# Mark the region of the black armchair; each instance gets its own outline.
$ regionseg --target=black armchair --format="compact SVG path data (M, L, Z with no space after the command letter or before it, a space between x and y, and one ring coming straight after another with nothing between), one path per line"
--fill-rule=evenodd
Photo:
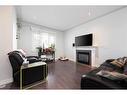
M46 63L43 62L35 56L31 56L27 57L23 56L20 52L14 51L9 53L8 52L10 62L12 66L13 70L13 76L14 82L15 82L17 86L25 86L38 81L45 79L47 75L47 67ZM26 58L29 63L28 67L23 68L23 64L24 60L22 59ZM22 83L21 81L22 79ZM25 58L22 58L23 57Z

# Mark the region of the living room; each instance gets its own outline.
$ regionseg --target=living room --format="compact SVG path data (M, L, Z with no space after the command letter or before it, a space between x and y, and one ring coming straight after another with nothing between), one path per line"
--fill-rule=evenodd
M0 6L0 24L1 28L0 29L1 33L0 38L1 46L0 61L1 59L0 70L1 70L0 75L1 75L0 80L1 89L20 89L12 84L13 80L13 69L11 65L7 54L10 52L21 49L25 52L25 56L38 56L40 57L42 61L46 54L42 54L39 56L39 50L38 48L41 48L41 53L45 51L52 51L52 48L55 53L54 61L48 62L44 62L47 64L48 68L47 80L46 83L42 83L33 87L32 85L31 89L82 89L81 84L80 86L82 75L83 75L96 68L97 68L108 59L117 59L121 57L126 57L126 50L127 46L125 40L126 42L126 33L127 27L126 29L127 21L126 19L127 15L127 6L118 6L114 5L110 6L70 6L72 5L64 6L25 6ZM90 41L91 41L90 45L83 45L75 42L82 37L86 37L91 36ZM87 61L85 65L80 62L84 56ZM46 56L46 60L48 59ZM119 87L116 89L120 89ZM80 60L79 62L78 57ZM64 79L64 84L63 82ZM93 88L88 88L91 89Z

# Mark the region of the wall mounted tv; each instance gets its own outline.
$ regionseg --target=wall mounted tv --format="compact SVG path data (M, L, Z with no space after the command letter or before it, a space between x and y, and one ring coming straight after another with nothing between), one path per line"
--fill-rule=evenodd
M86 34L88 35L84 35L75 37L75 46L92 46L93 38L93 34Z

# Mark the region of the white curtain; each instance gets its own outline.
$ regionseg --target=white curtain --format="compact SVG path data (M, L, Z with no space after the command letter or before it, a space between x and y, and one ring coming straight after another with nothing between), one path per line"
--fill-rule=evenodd
M34 28L30 29L32 30L32 47L34 51L36 48L41 46L43 48L47 48L52 46L50 45L55 45L55 34L51 33L48 31Z

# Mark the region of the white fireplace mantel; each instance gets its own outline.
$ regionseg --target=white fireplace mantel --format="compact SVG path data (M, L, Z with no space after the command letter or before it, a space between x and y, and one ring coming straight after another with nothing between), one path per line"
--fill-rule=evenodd
M91 50L91 66L96 67L100 66L99 65L97 59L98 61L98 47L96 46L79 46L74 48L76 48L76 50Z

